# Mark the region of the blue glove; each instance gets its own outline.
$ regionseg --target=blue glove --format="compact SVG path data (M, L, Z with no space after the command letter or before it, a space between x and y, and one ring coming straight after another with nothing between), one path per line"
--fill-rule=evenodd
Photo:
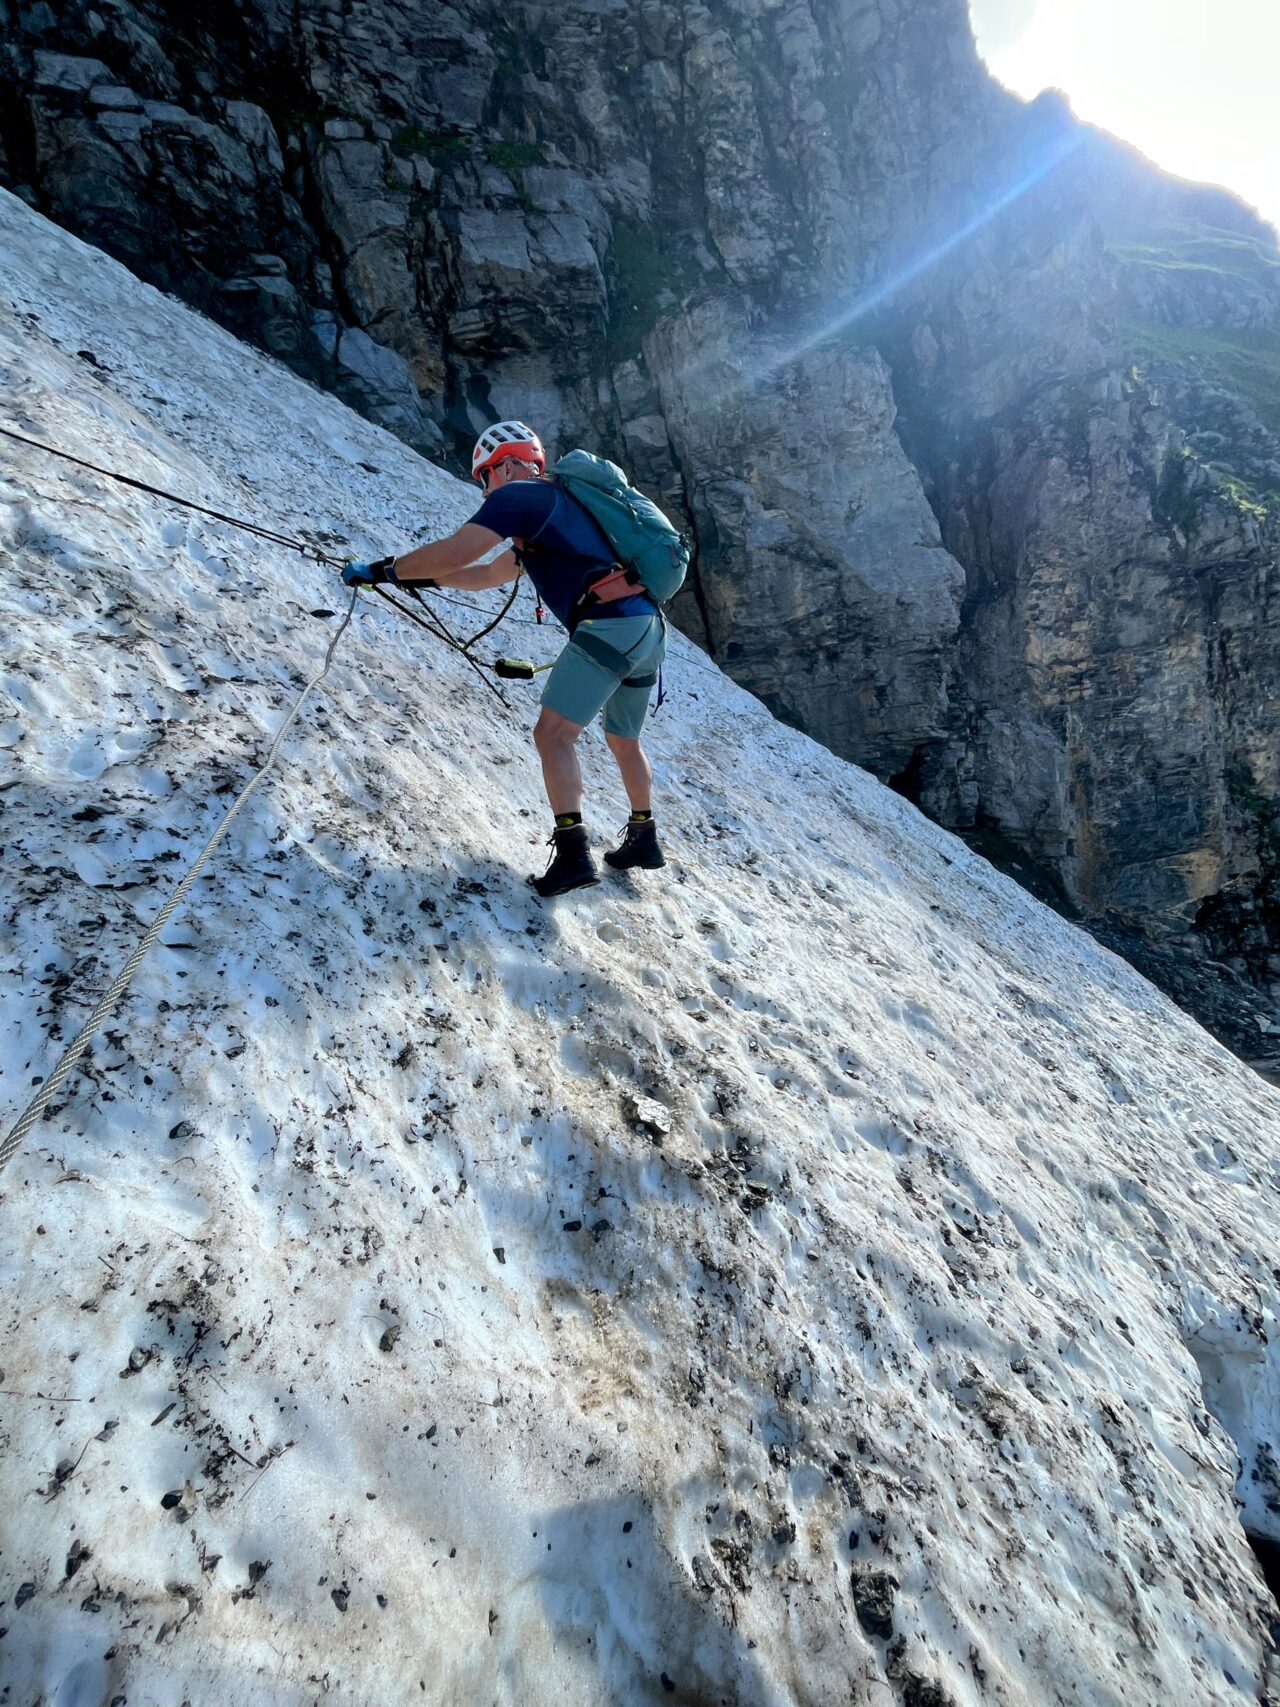
M343 568L341 578L345 586L374 586L386 583L398 584L395 570L396 558L389 556L370 563L351 561Z

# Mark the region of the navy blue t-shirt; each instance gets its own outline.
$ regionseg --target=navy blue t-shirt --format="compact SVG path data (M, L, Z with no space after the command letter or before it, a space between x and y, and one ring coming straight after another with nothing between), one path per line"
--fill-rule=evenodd
M586 584L615 562L617 557L601 529L584 508L553 482L546 480L516 480L488 495L470 521L502 537L524 540L521 559L540 598L566 626L570 611ZM592 617L619 617L651 613L654 606L645 594L630 594L592 609Z

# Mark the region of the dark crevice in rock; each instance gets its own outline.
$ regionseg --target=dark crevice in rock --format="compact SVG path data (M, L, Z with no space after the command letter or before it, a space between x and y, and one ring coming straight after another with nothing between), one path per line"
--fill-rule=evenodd
M1246 1538L1255 1556L1264 1580L1271 1595L1274 1611L1268 1623L1263 1661L1262 1691L1259 1696L1259 1707L1280 1707L1280 1544L1246 1530Z
M1195 915L1195 929L1210 946L1213 953L1235 971L1255 983L1280 985L1280 802L1270 801L1259 791L1247 766L1237 766L1227 773L1227 793L1232 806L1239 815L1241 841L1246 843L1251 833L1255 838L1257 866L1247 882L1206 898ZM1280 1054L1280 1017L1274 1042Z
M1072 923L1091 930L1091 923L1072 902L1066 893L1052 865L1029 856L1023 847L1006 835L997 823L980 812L974 824L956 831L966 845L986 859L998 870L1012 878L1038 900Z
M1244 1537L1253 1553L1271 1598L1271 1615L1262 1629L1264 1651L1260 1698L1265 1707L1280 1707L1280 1467L1275 1448L1276 1420L1272 1398L1274 1376L1270 1366L1268 1336L1262 1315L1240 1306L1208 1306L1204 1323L1185 1342L1200 1375L1204 1414L1199 1425L1207 1434L1211 1416L1234 1446L1238 1465L1236 1492ZM1228 1147L1219 1146L1218 1159L1221 1166L1234 1166L1237 1159Z
M1276 1615L1272 1625L1272 1641L1280 1640L1280 1542L1246 1530L1246 1536L1273 1599L1277 1602Z
M914 749L906 765L885 779L888 786L915 805L921 806L924 789L924 779L931 753L935 750L933 744L921 744Z
M671 488L679 493L680 527L691 545L690 565L685 585L670 607L669 617L704 650L712 660L732 674L721 654L722 638L717 631L703 575L703 565L708 546L714 542L714 523L692 500L694 481L672 449L670 478ZM618 431L619 458L625 463L625 436Z
M28 105L24 101L7 99L0 103L0 179L31 202L39 211L48 215L50 210L41 188L41 180L37 160L36 136ZM13 44L0 49L0 75L9 86L20 84L29 74L24 63L28 57Z

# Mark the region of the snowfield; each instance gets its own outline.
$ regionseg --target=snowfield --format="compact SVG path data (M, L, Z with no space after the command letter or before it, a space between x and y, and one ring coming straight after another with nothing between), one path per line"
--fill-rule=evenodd
M61 1707L341 1703L779 1707L1247 1707L1278 1688L1269 1598L1244 1530L1280 1540L1280 1097L1147 984L866 775L781 725L678 638L651 743L671 867L541 905L524 886L549 829L530 738L537 691L514 683L501 707L461 661L367 596L281 757L51 1113L0 1177L4 1304L0 1424L0 1702ZM0 1133L7 1130L253 769L328 642L347 600L332 570L0 438ZM0 193L0 425L346 555L406 549L471 514L474 495L392 439ZM627 810L597 735L587 737L588 823L603 841ZM479 649L554 655L522 594L513 627ZM438 613L469 633L497 595Z

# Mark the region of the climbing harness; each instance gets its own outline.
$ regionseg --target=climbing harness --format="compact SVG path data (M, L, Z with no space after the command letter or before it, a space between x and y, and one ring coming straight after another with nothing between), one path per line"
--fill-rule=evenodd
M620 652L596 633L580 627L573 635L573 643L608 670L616 673L620 666L625 670L629 667L628 655ZM649 688L657 685L657 698L652 710L655 715L666 699L662 664L657 669L646 673L620 676L620 685L630 688ZM658 608L657 615L666 636L667 620L664 612Z
M296 719L309 693L327 674L338 642L349 624L355 611L358 590L353 588L351 602L342 621L330 639L321 669L308 681L272 741L266 759L229 808L197 858L151 924L73 1042L68 1047L0 1146L0 1172L21 1144L24 1137L37 1122L127 988L145 956L189 892L212 853L224 837L236 815L272 767L284 737Z

